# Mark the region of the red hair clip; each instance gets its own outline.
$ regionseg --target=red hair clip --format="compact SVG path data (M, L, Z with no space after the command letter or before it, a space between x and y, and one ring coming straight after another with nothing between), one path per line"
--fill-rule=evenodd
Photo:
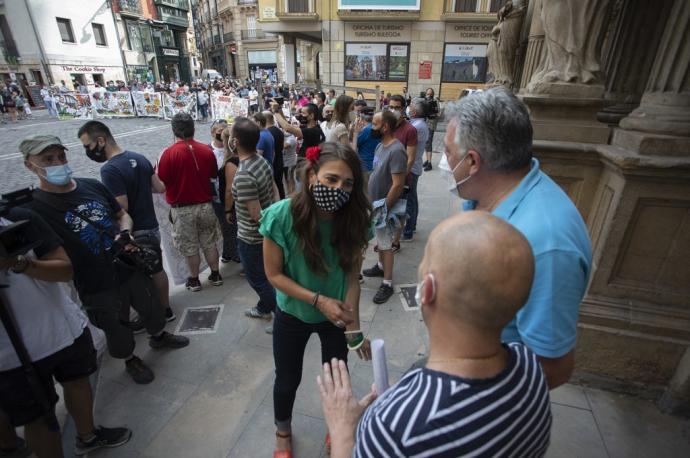
M321 147L319 146L313 146L306 149L306 158L311 164L315 164L318 162L320 155L321 151Z

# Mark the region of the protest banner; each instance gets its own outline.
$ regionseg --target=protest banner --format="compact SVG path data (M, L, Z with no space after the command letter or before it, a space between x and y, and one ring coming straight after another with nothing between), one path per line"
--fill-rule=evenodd
M95 117L104 118L132 117L136 116L130 92L125 91L111 92L104 92L96 91L91 94L92 111Z
M248 100L234 96L212 95L211 100L211 111L213 119L225 119L228 123L232 123L235 117L241 116L246 117L248 116Z
M196 94L192 93L182 93L176 96L172 94L165 93L163 99L164 103L163 108L164 112L164 116L166 120L172 119L173 116L179 112L184 112L190 114L193 119L197 120L197 103Z
M58 113L58 118L61 120L78 119L92 119L91 100L88 94L67 93L55 94L55 100Z
M135 91L131 93L137 115L141 117L162 117L162 110L161 93L157 92L151 92Z

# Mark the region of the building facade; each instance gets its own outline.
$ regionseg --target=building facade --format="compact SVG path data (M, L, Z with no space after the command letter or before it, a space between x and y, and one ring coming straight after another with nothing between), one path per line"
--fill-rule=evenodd
M312 0L259 0L263 30L276 33L280 36L281 55L286 57L286 79L312 84L318 79L325 85L354 87L373 89L377 86L386 92L396 93L407 87L410 93L416 94L431 86L444 100L456 99L464 88L483 88L488 79L487 68L487 50L498 10L505 4L505 0L407 0L362 2L354 0L332 0L320 2Z
M275 80L279 80L279 41L277 36L265 33L259 20L258 2L254 0L196 0L195 15L197 19L199 40L205 68L215 70L224 75L241 79L253 79L263 75L268 75Z
M189 36L193 34L189 0L111 0L117 23L120 39L120 44L126 65L127 73L127 81L135 80L152 82L157 81L169 82L173 80L191 81L193 75L192 68L196 59L196 44Z

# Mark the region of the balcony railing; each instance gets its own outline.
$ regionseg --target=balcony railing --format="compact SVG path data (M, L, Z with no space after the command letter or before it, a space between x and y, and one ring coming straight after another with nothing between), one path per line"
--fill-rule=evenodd
M263 39L267 37L265 32L261 30L254 29L251 29L247 30L242 30L241 32L241 36L243 40Z
M506 3L506 0L445 0L444 9L442 16L442 20L453 22L458 22L467 21L470 17L473 20L483 22L495 22L496 18L495 13L499 9Z
M131 13L139 15L142 15L142 10L140 0L118 0L118 4L120 12Z
M168 6L187 11L189 10L189 0L154 0L154 3L158 5L163 5Z
M319 17L315 8L315 0L278 0L278 7L276 15L280 20L287 21L293 21L318 20Z
M186 16L178 16L161 12L159 12L160 20L169 24L170 24L182 27L188 27L188 20Z
M223 41L224 43L228 43L234 41L235 41L234 36L235 35L231 32L223 34Z
M257 2L257 0L237 0L237 3L240 5L249 5L256 4Z
M286 6L285 13L308 13L313 12L310 4L312 0L284 0L285 6Z

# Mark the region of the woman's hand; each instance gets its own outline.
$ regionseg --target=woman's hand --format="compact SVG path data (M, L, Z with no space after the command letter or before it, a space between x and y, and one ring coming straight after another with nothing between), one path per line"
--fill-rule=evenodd
M343 302L335 299L324 296L319 296L316 306L326 317L330 321L338 327L343 328L354 321L352 308Z
M365 361L370 361L371 359L371 349L370 342L368 338L365 338L363 343L362 344L356 351L359 358Z

